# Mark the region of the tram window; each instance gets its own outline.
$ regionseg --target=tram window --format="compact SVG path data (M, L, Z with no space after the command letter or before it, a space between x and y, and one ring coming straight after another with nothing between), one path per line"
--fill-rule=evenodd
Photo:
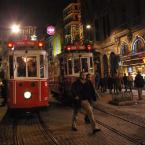
M37 64L36 57L34 56L30 56L32 57L27 57L27 61L28 71L28 77L37 77Z
M79 59L74 59L74 73L79 73L80 71L80 59L78 58Z
M43 55L40 55L40 77L43 78L44 76L44 62Z
M72 60L68 60L68 73L71 74L72 74Z
M25 58L21 56L22 57L17 57L17 76L20 77L26 77L26 58Z
M14 74L13 71L14 73L13 66L13 56L9 56L9 64L10 72L9 70L10 74L10 75L11 80L14 76Z
M94 58L90 57L90 71L93 72L93 59Z
M82 66L82 71L84 72L88 72L88 67L87 58L81 58Z
M64 66L65 68L65 75L67 75L67 64L66 62Z

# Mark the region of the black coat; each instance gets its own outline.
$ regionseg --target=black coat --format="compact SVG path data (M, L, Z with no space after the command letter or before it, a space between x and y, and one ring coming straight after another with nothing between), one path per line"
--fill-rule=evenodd
M144 82L143 77L139 74L137 74L135 78L135 82L134 82L136 87L139 88L143 88L144 86Z
M71 90L73 98L73 102L72 103L75 108L80 108L81 106L81 102L82 100L86 100L87 99L85 93L85 84L80 81L82 80L79 79L75 81L72 85ZM79 97L79 99L76 99L76 97Z
M73 83L72 86L71 91L72 89L72 94L74 98L77 96L79 97L79 100L86 100L87 98L86 93L85 95L85 91L86 87L85 89L86 86L84 82L83 84L79 78L78 80Z
M90 101L96 101L96 92L94 87L91 81L89 80L87 80L85 84L85 94L87 97L86 98Z

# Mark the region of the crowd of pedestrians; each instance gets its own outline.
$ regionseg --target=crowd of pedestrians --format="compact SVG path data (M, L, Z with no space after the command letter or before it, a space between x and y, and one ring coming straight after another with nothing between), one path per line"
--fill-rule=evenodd
M117 94L121 92L123 88L126 91L131 91L131 93L133 88L134 88L138 90L138 96L140 101L142 98L142 90L145 84L145 81L139 71L138 71L134 79L133 80L133 76L129 72L127 76L125 72L123 76L120 76L122 75L116 73L113 77L110 75L108 75L108 77L101 78L99 74L100 73L97 73L95 79L96 85L96 89L100 90L102 92L106 92L108 88L110 94L115 93Z

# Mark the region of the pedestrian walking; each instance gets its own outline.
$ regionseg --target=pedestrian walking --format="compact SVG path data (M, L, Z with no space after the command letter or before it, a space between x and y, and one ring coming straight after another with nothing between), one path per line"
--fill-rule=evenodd
M132 93L133 83L133 78L131 74L129 72L128 74L127 80L128 84L128 87Z
M137 88L138 92L138 94L139 100L140 100L144 99L142 97L142 90L144 86L144 81L142 76L139 71L138 71L137 75L136 75L134 83L136 88Z
M95 79L96 89L99 89L100 87L100 75L97 71L96 74Z
M85 75L82 71L80 74L79 80L78 78L72 85L72 92L74 99L73 111L72 120L72 130L77 131L77 116L81 108L85 111L86 115L89 116L89 120L90 119L93 132L94 133L101 130L98 127L97 129L97 125L95 121L93 112L92 108L90 104L90 97L92 96L88 96L87 91L88 91L87 89L87 85Z
M91 76L92 75L88 74L86 76L86 84L85 82L86 88L86 95L91 96L89 97L88 98L90 103L92 107L93 108L96 104L96 102L99 97L99 96L96 90L95 89L95 88L91 80ZM85 117L85 121L87 124L91 122L90 121L89 116L86 115Z
M111 75L109 73L108 80L108 85L109 93L112 94L113 84L113 79Z
M103 89L104 87L103 92L106 92L108 87L108 82L107 84L108 79L108 75L106 73L104 76L104 85Z
M125 91L127 91L128 80L125 72L123 78L123 83Z
M100 80L100 84L101 92L104 92L104 78L101 77Z

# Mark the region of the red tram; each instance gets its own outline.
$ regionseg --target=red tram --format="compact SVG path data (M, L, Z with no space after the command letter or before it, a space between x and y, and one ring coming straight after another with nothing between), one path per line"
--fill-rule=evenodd
M71 103L72 99L71 92L71 86L74 81L77 77L78 78L81 71L85 72L87 75L87 73L91 74L92 78L92 81L94 81L94 69L93 54L91 51L90 46L88 49L87 47L82 50L70 49L72 48L68 47L67 50L55 57L53 61L49 62L48 66L49 72L48 78L49 80L49 85L51 89L51 91L54 97L56 97L56 99L64 103Z
M8 72L8 107L12 109L15 108L28 108L41 107L48 106L48 99L49 95L48 84L48 72L45 70L48 70L47 52L43 49L44 44L43 42L33 41L27 40L29 41L22 41L12 42L8 43L9 50L8 51L7 60L8 64L7 68Z

